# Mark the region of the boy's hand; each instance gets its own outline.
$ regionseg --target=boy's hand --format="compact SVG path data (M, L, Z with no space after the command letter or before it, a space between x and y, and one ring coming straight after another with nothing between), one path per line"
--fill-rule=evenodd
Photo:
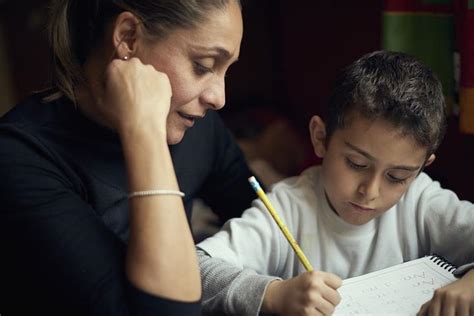
M474 270L470 270L463 278L436 290L431 300L422 305L417 315L421 316L432 315L454 316L455 315L470 316L474 315Z
M282 281L274 281L269 284L265 293L262 307L262 311L288 316L295 315L303 316L324 315L329 315L333 313L336 305L340 302L341 298L337 290L342 284L342 280L337 276L327 272L318 271L306 272L296 277Z

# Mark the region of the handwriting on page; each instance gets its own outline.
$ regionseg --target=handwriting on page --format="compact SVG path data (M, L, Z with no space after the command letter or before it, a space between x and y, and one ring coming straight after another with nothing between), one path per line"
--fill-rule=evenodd
M402 315L416 315L422 304L431 299L433 294L434 290L448 284L453 281L444 275L434 270L428 265L423 263L421 267L417 265L402 267L395 274L388 271L377 274L371 274L347 280L339 290L342 299L340 304L337 307L334 315Z

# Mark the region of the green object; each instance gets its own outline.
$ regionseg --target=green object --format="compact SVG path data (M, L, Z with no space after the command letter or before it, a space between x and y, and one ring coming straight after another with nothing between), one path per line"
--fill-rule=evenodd
M469 0L468 3L468 9L474 9L474 0Z
M387 50L403 52L413 55L421 60L435 72L442 83L443 87L443 91L446 96L452 96L454 92L454 71L453 58L454 34L453 19L452 15L423 13L391 13L385 12L383 20L382 47Z

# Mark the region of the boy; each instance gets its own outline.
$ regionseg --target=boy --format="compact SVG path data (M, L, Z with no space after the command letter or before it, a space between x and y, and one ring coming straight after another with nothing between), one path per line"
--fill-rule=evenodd
M474 262L474 205L466 201L460 201L453 192L442 188L421 171L435 159L434 153L441 141L445 130L444 100L440 83L428 68L413 58L405 54L379 51L364 56L343 71L337 81L331 100L326 125L317 115L311 119L309 129L315 154L323 159L322 166L309 168L298 177L290 178L275 185L268 197L315 268L315 272L306 272L282 234L260 201L256 201L241 217L227 222L222 231L198 245L204 291L203 300L204 311L221 311L235 315L258 315L259 311L285 315L330 315L341 299L337 291L342 279L360 275L434 253L440 254L456 265ZM421 314L472 315L474 311L474 270L470 270L460 279L436 292L432 300L421 307Z

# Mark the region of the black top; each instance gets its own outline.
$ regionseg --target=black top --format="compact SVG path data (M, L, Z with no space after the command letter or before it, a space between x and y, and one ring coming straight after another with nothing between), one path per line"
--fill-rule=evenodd
M41 103L42 95L36 94L17 106L0 119L0 291L0 313L7 315L24 315L27 309L37 315L45 314L80 315L124 315L128 314L191 315L199 312L199 304L186 304L158 298L142 292L130 285L125 276L124 267L128 225L127 177L119 138L117 134L90 121L66 99L48 103ZM170 148L180 188L186 195L184 202L187 214L190 219L192 199L199 196L215 210L222 220L239 215L256 196L247 182L250 172L240 150L216 113L210 110L204 119L197 121L194 127L187 131L182 142Z

